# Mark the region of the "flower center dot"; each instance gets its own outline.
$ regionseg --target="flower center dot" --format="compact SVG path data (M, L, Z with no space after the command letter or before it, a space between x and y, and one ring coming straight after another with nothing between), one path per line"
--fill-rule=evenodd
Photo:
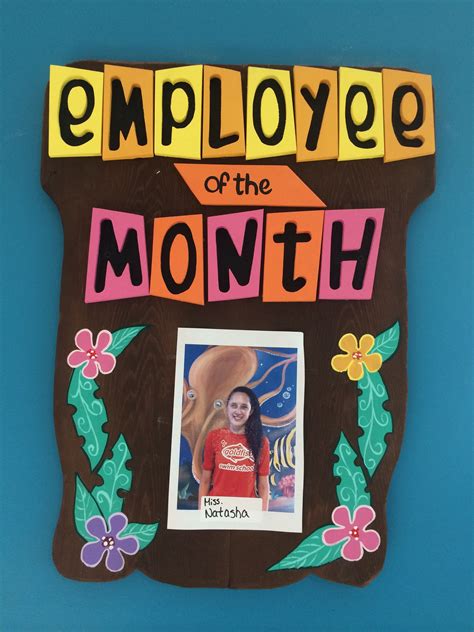
M358 540L359 538L359 531L358 527L353 527L349 532L349 534L353 539Z
M96 359L97 357L97 353L95 349L89 349L86 354L86 356L90 359Z
M362 357L362 353L358 351L352 354L352 358L355 360L360 361Z
M101 539L103 547L109 549L107 550L111 550L114 548L115 542L113 537L109 536L103 536Z

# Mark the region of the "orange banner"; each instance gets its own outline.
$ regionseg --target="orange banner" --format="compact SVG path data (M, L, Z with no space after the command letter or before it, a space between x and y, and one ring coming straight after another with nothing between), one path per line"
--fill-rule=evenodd
M326 204L286 165L239 165L175 163L176 168L200 203L207 206L265 206L325 208Z

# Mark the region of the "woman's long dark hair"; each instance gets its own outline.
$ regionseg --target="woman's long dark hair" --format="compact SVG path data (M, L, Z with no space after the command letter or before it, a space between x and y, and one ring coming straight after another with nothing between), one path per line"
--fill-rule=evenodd
M258 461L260 453L263 435L263 430L260 416L261 414L259 401L256 395L250 388L243 386L239 386L234 388L229 395L227 402L228 403L234 393L242 393L247 395L250 401L252 412L246 423L245 430L245 435L254 459L254 466L257 471L258 469Z

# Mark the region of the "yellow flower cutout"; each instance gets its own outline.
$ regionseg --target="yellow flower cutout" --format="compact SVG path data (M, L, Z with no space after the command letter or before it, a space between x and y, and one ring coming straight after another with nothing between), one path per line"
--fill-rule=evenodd
M336 355L332 358L331 363L332 368L338 372L348 372L349 379L353 381L358 381L364 376L364 366L371 373L379 370L382 364L382 356L378 353L369 354L370 349L373 347L375 340L372 335L366 334L361 337L359 344L356 337L351 332L341 337L338 344L341 350L347 353Z

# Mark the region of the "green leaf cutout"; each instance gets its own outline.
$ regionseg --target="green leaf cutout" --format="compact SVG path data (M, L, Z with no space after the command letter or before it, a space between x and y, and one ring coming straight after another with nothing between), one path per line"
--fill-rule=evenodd
M107 435L102 429L103 424L107 422L107 413L103 400L95 397L95 393L99 388L95 380L86 378L82 374L82 367L77 367L72 373L67 396L67 402L76 408L76 412L72 415L77 434L84 438L83 450L88 458L92 470L97 466L103 454L107 440Z
M123 498L119 497L117 493L119 489L129 491L131 486L132 478L132 472L125 467L126 462L132 457L124 437L120 435L112 449L113 458L105 460L98 471L103 480L103 484L95 487L92 491L92 495L97 503L103 515L108 518L111 514L122 511Z
M116 330L112 335L112 341L109 347L105 351L112 354L116 357L127 347L130 343L146 326L134 326L132 327L128 327Z
M394 325L378 335L375 339L374 345L369 354L377 352L382 356L382 360L386 361L394 354L398 347L400 334L400 328L398 320Z
M333 471L334 476L340 478L340 482L337 486L336 490L339 503L348 507L352 513L359 505L370 505L371 501L370 493L366 491L367 483L363 471L359 466L355 465L355 460L357 455L350 445L343 432L341 433L339 441L334 453L338 457L338 461L334 464Z
M358 398L358 425L364 431L358 441L360 450L365 466L372 477L385 453L386 447L385 436L392 431L392 414L382 406L388 399L388 394L382 378L378 372L371 373L365 370L364 376L358 381L358 386L362 391Z
M329 563L341 557L341 551L344 541L333 546L329 546L323 543L322 539L322 535L325 530L335 525L328 525L319 528L304 540L291 552L279 562L268 569L270 571L292 569L297 569L311 567L318 567Z
M358 385L361 392L358 398L358 424L363 433L358 442L363 461L370 475L372 477L386 450L385 435L392 431L392 417L390 412L384 409L383 405L388 399L388 393L379 372L371 373L366 370ZM356 507L362 505L370 505L371 501L370 493L366 491L367 483L362 468L355 465L356 454L345 436L342 432L334 454L339 458L333 468L333 474L340 479L336 489L339 503L348 507L352 514ZM279 562L268 569L269 571L322 566L340 558L343 542L333 546L326 546L322 540L322 533L331 526L325 526L319 528L304 540L291 552ZM397 351L400 334L399 321L377 336L370 353L379 353L385 362Z
M135 523L131 523L120 533L120 537L131 536L135 536L139 542L140 550L144 549L151 543L155 536L158 529L159 523L145 524Z
M74 518L76 529L80 536L87 541L93 541L96 539L87 532L85 525L88 519L97 515L101 516L100 510L94 498L87 489L78 475L76 475L75 503L74 504Z
M82 373L82 367L78 367L72 372L67 398L68 403L76 408L73 418L77 434L84 438L83 450L88 458L93 471L101 459L107 443L107 435L102 429L103 424L107 422L107 413L103 400L95 397L95 393L99 387L95 380L85 378ZM112 342L106 351L117 357L146 326L134 326L120 329L112 333Z

